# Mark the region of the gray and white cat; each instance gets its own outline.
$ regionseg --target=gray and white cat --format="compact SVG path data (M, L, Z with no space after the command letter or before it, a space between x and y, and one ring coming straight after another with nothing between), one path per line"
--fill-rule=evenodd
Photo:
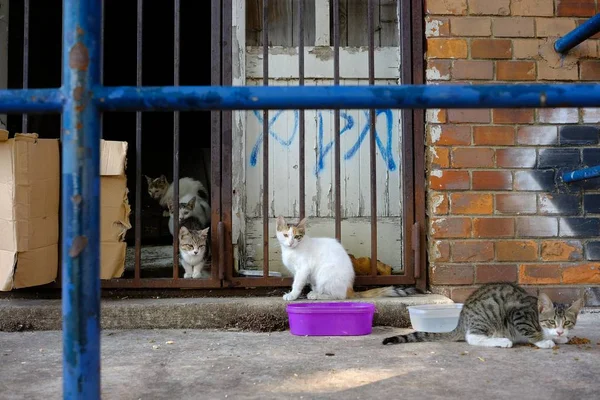
M463 306L457 327L451 332L443 333L416 332L406 335L393 336L383 340L383 344L395 344L417 342L446 341L465 341L471 345L487 347L512 347L514 343L531 343L540 348L549 349L559 344L568 342L568 333L575 325L584 300L580 299L569 306L553 303L547 295L541 294L538 299L514 283L497 283L482 286L469 296Z
M185 271L184 278L210 278L209 264L210 258L210 238L209 231L210 227L203 228L199 220L193 217L183 220L179 232L179 242L180 262Z
M189 194L180 198L180 202L178 204L179 209L178 213L180 226L183 221L192 217L197 218L203 228L204 228L210 225L210 209L206 209L207 205L205 201L199 200L197 202L198 197ZM168 203L169 214L170 216L168 224L169 230L172 235L174 230L174 208L173 203L170 199Z
M173 183L169 183L165 175L162 175L157 178L153 178L146 176L148 187L148 193L153 199L158 200L159 204L164 208L168 208L169 202L172 201L174 188ZM208 210L207 214L210 215L210 206L207 201L208 197L208 192L201 182L189 177L184 177L179 180L179 196L180 200L187 195L200 197L198 203L206 210Z

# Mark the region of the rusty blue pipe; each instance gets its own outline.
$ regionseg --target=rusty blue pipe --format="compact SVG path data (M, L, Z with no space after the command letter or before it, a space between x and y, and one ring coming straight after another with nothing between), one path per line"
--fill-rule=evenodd
M366 86L327 86L217 87L106 87L95 89L95 98L100 108L105 111L135 111L212 110L307 109L357 109L380 108L400 109L405 108L479 108L600 107L600 84L529 84L525 85L501 84L499 85L434 85Z
M62 284L63 340L63 399L100 399L100 234L100 179L99 175L100 157L100 113L92 98L93 88L100 84L100 67L101 0L63 0L63 85L62 89L64 98L62 126Z
M61 112L64 104L64 97L60 88L54 89L28 89L6 90L0 90L0 105L1 113L26 113Z
M566 53L573 48L594 35L600 31L600 14L599 13L571 31L561 38L560 38L555 42L554 47L555 51L559 53Z
M592 166L594 167L584 168L569 172L567 172L562 175L563 181L568 183L571 182L579 181L593 178L600 177L600 166Z

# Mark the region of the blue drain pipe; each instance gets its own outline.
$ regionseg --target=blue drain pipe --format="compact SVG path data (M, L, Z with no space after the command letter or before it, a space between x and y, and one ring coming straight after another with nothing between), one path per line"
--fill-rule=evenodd
M561 38L556 41L554 45L555 51L559 53L566 53L573 48L594 35L600 31L600 15L599 13Z

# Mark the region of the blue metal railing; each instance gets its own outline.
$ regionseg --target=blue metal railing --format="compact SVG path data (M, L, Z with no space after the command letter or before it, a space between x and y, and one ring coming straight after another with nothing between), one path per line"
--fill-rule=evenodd
M101 0L63 0L63 87L57 89L0 90L0 113L62 112L62 193L63 349L64 399L100 399L100 310L99 247L99 165L100 111L105 110L117 111L130 110L144 111L155 110L284 109L451 108L576 107L600 107L600 84L481 85L435 86L411 85L398 86L314 87L119 87L113 88L100 86Z

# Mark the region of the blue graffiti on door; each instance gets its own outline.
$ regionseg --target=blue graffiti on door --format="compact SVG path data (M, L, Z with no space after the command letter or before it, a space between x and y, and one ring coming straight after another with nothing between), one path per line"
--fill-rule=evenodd
M397 167L393 154L392 147L393 112L389 109L376 110L376 119L382 114L385 118L385 145L383 142L376 127L375 137L376 144L388 170L395 171ZM314 173L317 177L325 168L325 162L327 154L333 149L334 141L324 144L324 134L323 111L317 111L317 158ZM274 126L284 111L281 110L276 112L269 118L268 125L268 131L270 136L278 143L284 147L290 147L294 141L299 129L299 110L292 111L294 115L293 129L289 138L285 139L279 133L275 131ZM343 156L343 160L349 160L353 158L360 148L365 139L368 135L370 130L369 117L369 111L363 111L365 117L363 125L357 137L356 141ZM349 131L355 129L355 122L353 116L341 110L340 115L341 120L340 136ZM263 138L262 129L253 147L250 157L250 166L257 166L258 156L262 147ZM257 118L259 125L263 125L263 116L261 111L254 111L253 115Z

